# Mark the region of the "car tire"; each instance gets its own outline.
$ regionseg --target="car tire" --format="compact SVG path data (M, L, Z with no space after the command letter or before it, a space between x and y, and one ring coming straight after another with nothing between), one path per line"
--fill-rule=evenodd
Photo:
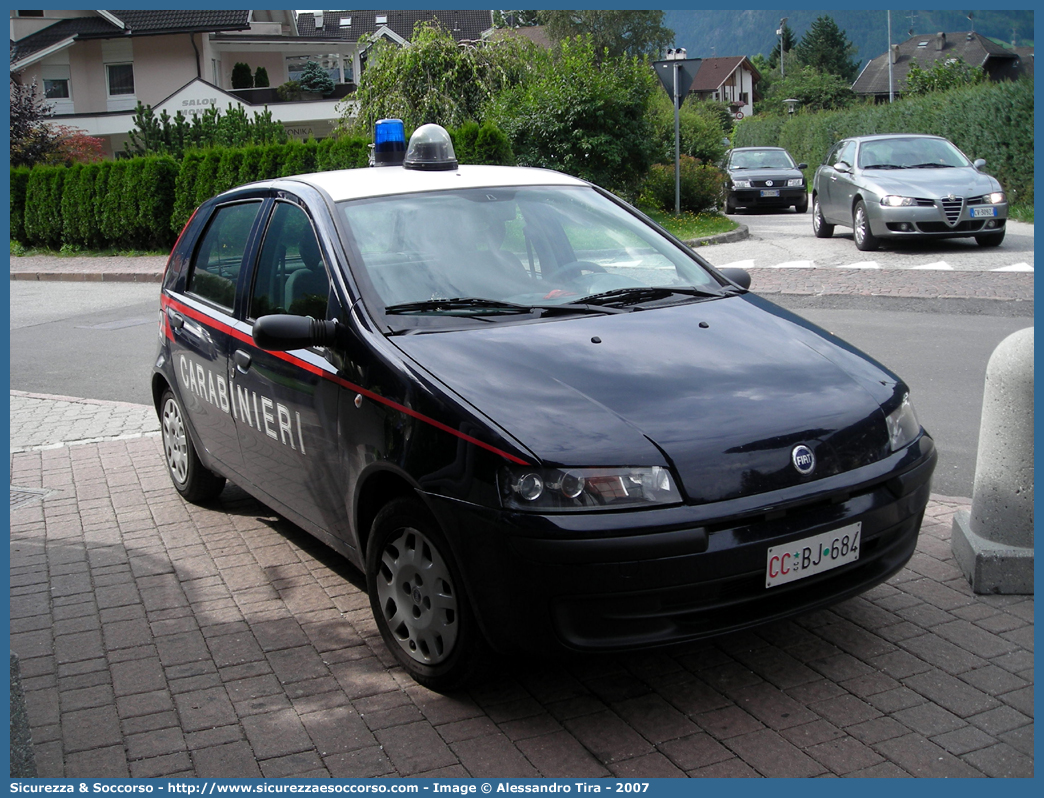
M729 215L735 214L737 210L737 207L735 203L735 198L729 193L727 193L725 198L724 207L724 212Z
M485 642L478 629L451 550L433 518L420 502L412 498L400 498L389 503L376 515L367 548L366 575L371 608L378 628L389 651L416 682L437 692L451 691L464 683L484 658Z
M996 247L1000 245L1004 239L1006 230L1002 230L998 232L976 235L975 238L977 245L984 247Z
M853 230L854 240L858 250L863 251L874 251L878 249L879 245L879 241L871 232L864 202L861 200L856 203L853 213Z
M160 414L161 432L167 469L175 488L184 499L195 504L205 503L217 497L226 485L226 479L203 466L196 452L186 425L186 417L180 402L171 389L167 388L162 395L160 403Z
M801 214L806 213L808 209L809 205L808 195L805 195L799 202L794 205L795 211L796 213Z
M813 206L812 212L813 216L812 220L814 233L817 238L830 238L833 234L835 226L826 222L822 214L818 195L815 195L812 200Z

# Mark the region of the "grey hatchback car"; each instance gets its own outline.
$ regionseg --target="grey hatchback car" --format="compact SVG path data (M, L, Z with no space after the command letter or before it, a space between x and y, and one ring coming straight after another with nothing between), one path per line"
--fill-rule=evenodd
M817 170L813 182L813 231L818 238L830 238L836 225L851 227L857 249L868 252L877 249L882 239L897 240L923 238L973 237L980 246L995 247L1003 241L1008 210L1007 197L997 179L981 171L985 160L971 161L955 146L943 137L909 134L859 136L838 141Z

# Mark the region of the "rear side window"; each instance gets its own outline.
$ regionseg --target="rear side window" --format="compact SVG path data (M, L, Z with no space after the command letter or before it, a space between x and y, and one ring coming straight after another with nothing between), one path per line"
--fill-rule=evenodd
M233 307L237 281L253 224L261 205L261 201L222 206L213 215L199 245L188 280L187 291L230 311Z

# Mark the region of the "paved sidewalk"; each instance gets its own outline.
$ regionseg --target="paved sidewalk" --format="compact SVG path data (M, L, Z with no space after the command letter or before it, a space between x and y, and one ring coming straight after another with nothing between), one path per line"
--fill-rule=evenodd
M419 687L394 666L372 621L361 577L347 562L231 485L209 509L183 503L169 483L149 407L12 393L11 646L19 654L39 773L47 777L192 776L208 777L533 776L587 777L784 776L1031 776L1033 772L1033 597L975 596L953 562L949 545L952 514L969 500L934 495L911 565L888 583L834 608L752 631L680 648L625 656L501 662L468 691L446 697Z

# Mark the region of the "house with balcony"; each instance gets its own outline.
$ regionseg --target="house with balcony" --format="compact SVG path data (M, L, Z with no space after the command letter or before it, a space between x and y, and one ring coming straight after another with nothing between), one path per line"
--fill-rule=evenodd
M243 107L248 113L268 108L293 138L322 138L331 134L375 43L382 38L399 45L407 44L417 21L437 20L460 41L481 38L493 25L490 11L354 11L298 12L290 10L77 10L58 11L11 10L11 77L23 83L34 82L54 109L54 121L100 138L110 158L124 151L137 103L152 106L155 113L195 115L211 108ZM298 78L308 61L318 62L333 79L334 91L322 97L280 97L276 87ZM232 69L239 61L248 64L252 73L264 66L271 84L267 89L237 89L232 86Z

